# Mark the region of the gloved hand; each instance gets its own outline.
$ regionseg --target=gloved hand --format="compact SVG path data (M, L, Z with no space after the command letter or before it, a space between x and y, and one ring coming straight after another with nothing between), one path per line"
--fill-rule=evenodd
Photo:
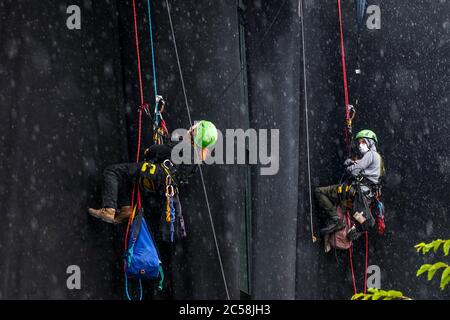
M354 161L351 159L349 158L345 160L344 165L346 167L350 166L350 165L354 164Z

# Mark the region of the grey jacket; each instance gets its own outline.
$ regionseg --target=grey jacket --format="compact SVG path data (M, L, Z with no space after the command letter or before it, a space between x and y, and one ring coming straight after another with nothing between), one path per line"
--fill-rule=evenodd
M360 174L367 178L374 183L378 183L381 173L381 167L382 163L381 157L376 148L375 143L368 139L365 139L368 146L369 150L362 158L346 168L347 172L348 172L353 176L357 176Z

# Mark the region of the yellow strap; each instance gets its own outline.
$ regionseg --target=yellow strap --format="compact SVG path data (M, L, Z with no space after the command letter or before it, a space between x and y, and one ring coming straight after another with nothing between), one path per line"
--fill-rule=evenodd
M132 213L131 218L131 222L133 222L137 208L137 205L135 205L133 210Z
M155 173L156 169L156 165L152 163L146 162L145 161L141 168L141 172L145 172L147 169L149 165L150 167L149 173L153 175Z
M166 197L166 222L170 223L171 219L170 214L170 197Z

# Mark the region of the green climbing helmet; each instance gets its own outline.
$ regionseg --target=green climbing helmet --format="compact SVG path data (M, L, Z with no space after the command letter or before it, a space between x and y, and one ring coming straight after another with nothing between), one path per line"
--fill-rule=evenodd
M200 120L196 125L195 130L194 142L198 147L202 148L206 148L210 146L213 146L216 142L218 137L218 133L216 128L214 124L212 122L204 120Z
M376 135L373 131L366 129L358 132L355 138L357 139L364 138L372 139L373 140L378 144L378 140Z

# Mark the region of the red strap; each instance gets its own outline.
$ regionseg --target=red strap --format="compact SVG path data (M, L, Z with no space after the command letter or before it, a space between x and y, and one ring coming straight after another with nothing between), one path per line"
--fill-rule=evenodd
M368 268L369 250L369 242L368 233L369 232L365 231L365 260L364 281L364 294L368 293L367 292L367 272ZM348 250L349 254L349 264L351 272L354 294L357 294L357 290L355 276L353 262L353 246L352 244ZM345 216L346 220L346 223L350 229L351 226L351 222L349 214L349 211L347 211Z
M364 282L364 294L368 293L367 292L367 278L368 262L369 254L368 249L369 244L368 231L365 231L365 265Z
M356 296L357 292L356 283L354 270L353 261L353 246L352 244L348 250L349 254L349 263L351 272L353 288L354 289L354 293ZM350 228L352 227L349 212L349 210L348 209L345 216L346 220L346 223L349 229Z
M350 119L349 102L349 98L347 80L347 76L345 58L344 37L343 32L343 28L341 8L341 0L337 0L338 6L339 19L340 33L340 38L341 58L342 72L343 78L344 94L345 102L346 116L346 120L349 121ZM348 134L348 129L346 125L345 132L345 140L347 147L350 152L350 146Z

